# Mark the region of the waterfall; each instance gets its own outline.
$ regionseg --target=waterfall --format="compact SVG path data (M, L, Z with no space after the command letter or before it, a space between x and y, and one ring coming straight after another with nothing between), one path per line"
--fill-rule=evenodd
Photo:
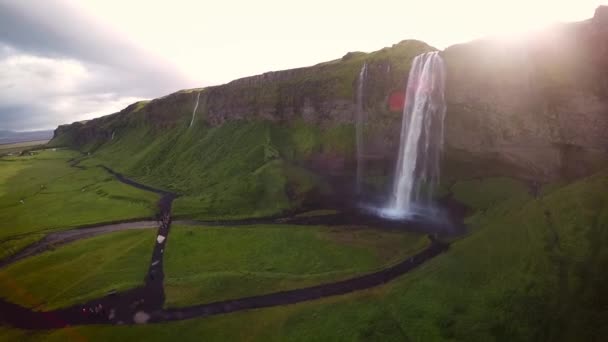
M443 127L446 108L444 92L445 78L445 70L443 62L438 52L430 52L415 57L410 71L404 104L399 152L391 198L388 205L383 211L386 216L401 217L408 216L414 213L415 209L429 204L434 188L439 181L439 168L440 156L443 144Z
M364 86L367 73L367 63L364 63L360 71L358 79L357 97L356 120L355 131L356 129L356 141L357 159L356 182L356 189L358 194L360 194L362 190L363 175L364 169L364 159L363 133L365 117L364 119L363 98Z
M199 104L200 92L200 90L197 94L195 105L193 111L192 118L189 126L190 128L193 124L196 114L197 109Z
M113 140L115 136L115 131L113 131L111 136L111 140Z

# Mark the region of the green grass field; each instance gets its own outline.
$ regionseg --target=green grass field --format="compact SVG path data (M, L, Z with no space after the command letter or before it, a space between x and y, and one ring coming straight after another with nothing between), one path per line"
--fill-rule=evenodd
M325 216L337 214L338 212L337 210L325 209L321 209L317 210L314 210L305 212L295 215L295 217L301 217L299 218L306 217L312 217Z
M453 244L448 252L437 257L413 272L386 285L365 291L306 303L164 324L130 327L80 327L67 330L31 334L10 329L3 332L7 338L60 341L76 336L93 341L141 339L151 341L173 339L183 341L218 341L237 340L260 341L307 341L311 340L358 341L601 341L608 333L606 305L608 298L605 290L608 286L608 255L603 247L608 241L608 172L604 172L551 191L542 198L534 199L522 193L516 196L491 196L496 200L492 206L476 212L469 220L472 230L471 234ZM460 185L460 191L470 187L473 203L480 193L497 193L497 187L512 191L501 182L486 181Z
M29 234L6 239L6 240L0 242L0 260L10 256L16 253L27 246L36 242L44 238L45 234Z
M101 168L90 167L85 170L70 167L68 160L80 155L74 151L49 149L32 156L0 158L0 240L24 234L47 232L51 230L64 229L80 225L143 217L151 217L155 214L158 195L137 189L119 182Z
M490 178L456 182L449 187L454 198L476 210L467 220L470 233L452 243L450 249L413 272L383 286L361 292L299 304L165 324L131 327L81 327L49 332L24 332L6 327L0 329L0 340L61 340L79 338L90 340L236 340L299 341L306 340L459 341L600 340L608 334L607 322L608 254L605 250L608 233L608 171L569 184L559 182L542 190L538 199L530 197L526 184L508 178ZM400 233L317 227L266 227L200 228L175 226L168 243L165 263L167 306L180 306L310 285L364 273L395 262L420 246L421 236L391 235ZM94 164L128 153L108 149L103 158L85 160L86 171L70 167L66 160L77 155L73 152L48 150L33 156L0 159L0 236L4 256L42 237L46 229L61 229L76 225L152 214L157 196L116 182ZM151 233L129 231L85 240L14 264L2 270L0 293L11 300L37 309L59 307L98 296L114 288L123 289L141 284L153 242ZM258 134L264 126L238 124L221 133L224 137L239 135L251 142L246 149L209 145L197 163L166 187L185 189L188 178L206 169L196 189L208 189L204 194L191 193L176 202L175 211L183 215L234 216L276 212L293 206L284 189L287 184L305 189L317 181L291 165L288 158L275 158L274 147ZM173 168L168 165L139 175L138 179L162 183ZM241 165L222 156L240 150L249 163ZM175 136L183 147L193 138ZM244 210L228 211L233 204ZM134 158L150 158L158 152ZM220 134L211 130L201 134ZM154 165L153 158L143 164ZM250 202L257 196L262 200Z
M274 226L232 227L174 227L168 243L165 258L165 287L167 299L166 306L175 307L242 297L304 287L347 278L351 276L372 271L404 259L422 249L429 243L425 235L394 231L382 231L353 227L309 227L282 225Z
M46 310L71 305L102 296L111 290L124 290L143 284L155 238L155 232L151 230L131 230L122 232L116 232L72 243L54 250L16 262L0 270L0 296L8 301L39 310Z

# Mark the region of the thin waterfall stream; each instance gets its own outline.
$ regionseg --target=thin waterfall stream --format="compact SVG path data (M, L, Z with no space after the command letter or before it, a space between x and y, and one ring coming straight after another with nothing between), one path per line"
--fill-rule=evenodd
M195 105L193 111L192 118L189 126L190 128L193 124L196 114L197 109L199 104L200 92L200 90L197 94Z
M358 79L357 98L356 123L355 127L356 133L357 168L356 173L356 185L357 195L362 193L364 170L364 148L363 133L365 122L365 116L363 102L364 98L363 97L364 90L367 73L367 63L364 63L360 71Z

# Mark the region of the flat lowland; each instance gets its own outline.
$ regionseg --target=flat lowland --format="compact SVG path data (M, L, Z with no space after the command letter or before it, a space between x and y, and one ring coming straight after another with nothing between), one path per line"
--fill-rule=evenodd
M257 225L244 227L196 227L174 226L170 235L165 256L165 289L167 298L166 305L170 307L191 305L287 290L340 280L353 276L383 268L402 260L426 247L430 241L424 235L398 231L375 230L363 227L338 227L275 225Z
M0 338L15 340L41 340L60 341L77 338L93 341L122 340L143 340L218 341L237 340L260 341L298 341L321 340L344 341L483 341L506 340L524 341L537 340L585 341L602 340L607 334L605 305L608 301L606 293L608 257L604 247L608 241L608 171L566 185L550 187L537 198L532 197L516 181L499 179L460 182L450 187L455 196L479 208L468 219L470 234L452 243L449 250L395 281L369 290L298 304L175 322L131 327L109 326L87 326L47 332L27 332L10 328L0 329ZM176 229L169 241L180 243L180 230L188 237L188 229ZM168 271L177 274L178 268L166 264ZM239 255L233 250L223 250L222 254ZM240 247L243 243L237 243L231 247Z
M137 189L119 182L105 171L97 167L79 168L70 166L69 160L80 156L78 152L59 149L45 149L28 156L0 158L0 242L3 251L16 250L15 246L21 246L40 238L43 235L31 236L26 235L36 234L83 225L143 217L153 217L156 210L157 194Z
M47 139L45 140L39 140L23 142L12 143L0 144L0 155L2 155L18 153L26 149L34 148L39 146L43 146L50 141Z
M75 242L47 252L19 261L0 270L0 297L17 304L42 311L84 302L87 300L103 296L111 290L123 290L132 288L143 284L151 252L155 242L155 232L146 229L116 232Z

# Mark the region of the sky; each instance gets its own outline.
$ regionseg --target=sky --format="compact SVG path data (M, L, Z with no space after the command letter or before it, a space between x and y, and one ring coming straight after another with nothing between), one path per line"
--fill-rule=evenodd
M559 22L584 20L593 16L595 8L608 0L522 0L500 1L461 0L341 1L319 0L297 1L284 0L160 1L126 0L0 0L0 129L21 130L52 129L58 125L91 118L115 112L138 100L155 98L182 89L221 84L238 78L266 72L310 65L339 58L349 51L374 51L406 39L419 39L439 48L491 35L511 36Z

